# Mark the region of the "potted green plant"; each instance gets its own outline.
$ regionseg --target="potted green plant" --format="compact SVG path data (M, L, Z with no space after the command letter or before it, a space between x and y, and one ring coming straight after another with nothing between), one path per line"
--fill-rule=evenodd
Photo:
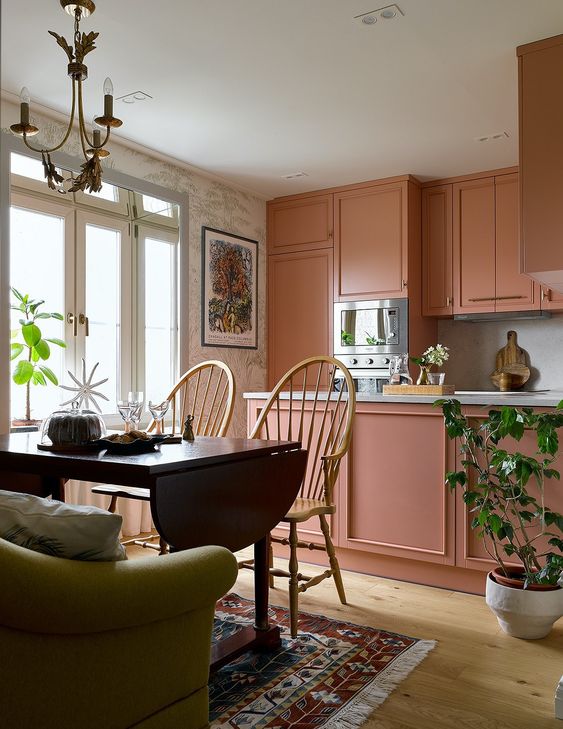
M411 361L420 367L420 373L417 382L418 385L425 385L429 384L429 372L433 366L442 367L449 358L449 348L440 344L428 348L420 357L411 357ZM442 384L444 379L442 375L437 384Z
M442 407L448 437L459 440L463 470L446 473L446 482L452 489L462 488L464 502L473 515L471 526L483 541L486 551L498 566L487 575L486 602L496 615L502 628L511 635L523 638L541 638L548 634L554 622L563 615L563 591L559 584L563 570L563 516L544 505L544 490L546 481L558 480L561 474L552 466L559 450L558 430L563 424L563 400L556 411L537 413L531 409L506 406L488 411L487 417L477 422L463 414L459 400L437 400L436 405ZM534 432L537 451L534 457L507 448L507 439L521 440L526 431Z
M31 385L46 386L49 382L58 386L58 380L54 372L44 364L50 357L51 352L50 343L60 347L67 347L62 339L44 337L39 325L39 321L50 319L63 320L62 314L55 312L42 312L40 309L45 300L36 300L12 287L11 291L15 299L10 308L21 313L19 320L19 327L11 331L11 360L16 362L12 374L12 378L15 383L26 387L25 420L19 423L33 424L38 421L31 421L31 406L30 395Z

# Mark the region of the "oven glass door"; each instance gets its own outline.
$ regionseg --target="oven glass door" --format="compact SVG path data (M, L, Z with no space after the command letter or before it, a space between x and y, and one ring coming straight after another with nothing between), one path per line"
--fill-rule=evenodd
M341 310L341 318L340 327L342 347L375 346L386 345L389 341L392 328L390 324L390 317L394 318L397 314L396 309L376 308Z

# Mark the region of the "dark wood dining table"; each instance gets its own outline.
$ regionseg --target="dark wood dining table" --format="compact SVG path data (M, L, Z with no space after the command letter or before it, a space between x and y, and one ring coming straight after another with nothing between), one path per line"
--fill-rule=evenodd
M149 488L152 518L159 533L175 551L212 544L226 547L234 552L254 544L255 624L213 646L211 666L213 671L248 649L273 649L281 643L279 627L268 623L269 566L268 561L269 533L286 513L297 495L306 466L306 453L299 442L270 441L249 439L197 437L193 442L164 444L154 452L135 455L114 455L104 450L88 452L53 452L38 449L39 436L33 433L0 435L0 488L19 491L26 482L35 483L34 493L61 499L65 481L70 479Z

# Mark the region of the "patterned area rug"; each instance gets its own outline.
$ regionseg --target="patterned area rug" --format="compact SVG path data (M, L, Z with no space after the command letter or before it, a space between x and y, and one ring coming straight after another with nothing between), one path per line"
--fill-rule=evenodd
M248 653L220 670L210 679L210 729L356 729L362 725L391 692L424 658L435 646L435 641L427 641L300 612L299 635L295 640L289 636L289 618L287 609L270 606L271 621L282 626L282 647L274 653ZM254 602L230 593L217 604L214 639L232 634L242 626L253 622Z

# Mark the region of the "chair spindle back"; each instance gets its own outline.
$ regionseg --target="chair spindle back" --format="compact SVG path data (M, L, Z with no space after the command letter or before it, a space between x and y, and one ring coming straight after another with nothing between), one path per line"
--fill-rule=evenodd
M287 372L276 385L260 414L250 437L277 440L299 440L308 453L307 466L299 496L306 499L324 500L328 505L332 505L333 491L342 458L349 449L355 405L355 390L352 377L344 365L334 357L320 356L303 360ZM338 392L334 392L335 377L337 368L344 373L343 385Z

